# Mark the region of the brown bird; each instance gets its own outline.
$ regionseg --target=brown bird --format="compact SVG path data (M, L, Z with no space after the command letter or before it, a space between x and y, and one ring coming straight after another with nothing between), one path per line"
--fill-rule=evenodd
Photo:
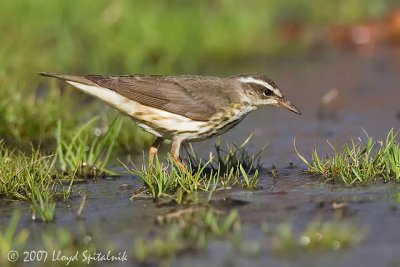
M260 107L271 105L283 107L297 114L302 114L290 101L286 100L283 94L274 81L261 74L247 74L224 78L207 76L185 75L177 76L135 75L111 76L92 75L78 76L50 73L39 73L44 76L54 77L63 80L80 90L88 94L99 98L123 113L133 118L141 128L157 137L149 152L149 160L151 165L158 148L165 138L172 141L171 155L179 163L179 152L182 142L202 140L222 134L235 126L250 112Z

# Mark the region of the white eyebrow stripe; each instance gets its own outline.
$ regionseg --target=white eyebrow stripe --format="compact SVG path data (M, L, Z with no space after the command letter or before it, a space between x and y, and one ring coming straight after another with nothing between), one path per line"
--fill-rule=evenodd
M252 77L241 77L238 79L240 82L247 83L254 83L263 86L272 91L277 95L280 97L284 97L283 96L279 90L274 88L268 83L262 80L256 79Z

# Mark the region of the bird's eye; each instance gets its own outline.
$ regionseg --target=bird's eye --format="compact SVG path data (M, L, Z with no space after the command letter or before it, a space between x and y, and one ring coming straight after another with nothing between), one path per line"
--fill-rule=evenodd
M273 90L265 89L263 93L265 97L266 96L270 96L274 93L271 91Z

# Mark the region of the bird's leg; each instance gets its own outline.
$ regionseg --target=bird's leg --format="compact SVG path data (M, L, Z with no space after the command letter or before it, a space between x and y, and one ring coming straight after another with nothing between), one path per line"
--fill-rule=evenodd
M154 158L158 151L159 146L160 146L164 139L160 137L157 137L157 138L152 145L149 150L149 169L151 170L153 167Z
M172 143L171 150L171 154L173 159L175 163L178 167L182 173L183 173L189 177L193 180L194 178L192 174L182 162L181 162L179 154L181 143L183 141L179 140L173 140Z
M186 170L186 169L185 165L181 162L179 155L180 147L182 141L180 140L173 140L172 142L171 151L172 152L170 152L174 161L178 167L182 170Z

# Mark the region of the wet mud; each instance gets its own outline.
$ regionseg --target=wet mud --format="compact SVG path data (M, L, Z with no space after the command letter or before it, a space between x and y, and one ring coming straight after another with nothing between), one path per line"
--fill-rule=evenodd
M327 51L304 58L270 64L265 63L265 70L280 86L287 97L304 112L302 117L278 108L261 109L251 114L238 126L221 137L222 141L241 143L251 132L255 133L248 149L256 151L267 142L268 146L263 154L264 168L261 172L260 189L253 191L235 189L215 191L209 204L221 210L238 209L242 225L242 241L257 242L261 249L253 255L238 252L228 241L212 241L205 251L182 254L171 260L171 266L400 266L400 187L395 184L377 184L359 187L347 187L342 184L332 184L323 182L317 177L303 173L304 167L293 148L294 137L299 151L308 158L315 146L320 151L331 152L325 140L329 140L336 146L349 141L351 137L365 137L363 129L373 138L384 138L390 128L399 129L400 123L400 53L386 48L376 48L375 50L359 51ZM30 221L29 204L18 202L4 202L0 204L1 224L7 223L14 208L24 210L20 227L28 228L32 233L30 237L31 246L44 233L58 227L63 227L81 235L91 235L99 242L108 242L121 249L132 251L134 239L156 230L155 217L177 208L170 205L161 205L149 199L130 200L131 193L141 185L137 178L129 175L105 179L79 184L74 187L74 196L70 201L57 203L55 223L46 224ZM369 229L366 237L360 244L340 250L317 253L302 253L284 257L271 253L269 237L262 232L261 222L273 226L290 221L297 232L316 218L328 219L339 217L356 221L360 226ZM194 144L196 151L205 156L213 149L215 139ZM81 217L75 215L84 195L86 199ZM235 72L249 72L244 65L236 67ZM269 170L275 165L277 176L272 176ZM132 260L117 266L137 264ZM139 165L141 161L141 154L133 161ZM167 144L162 149L168 151Z

